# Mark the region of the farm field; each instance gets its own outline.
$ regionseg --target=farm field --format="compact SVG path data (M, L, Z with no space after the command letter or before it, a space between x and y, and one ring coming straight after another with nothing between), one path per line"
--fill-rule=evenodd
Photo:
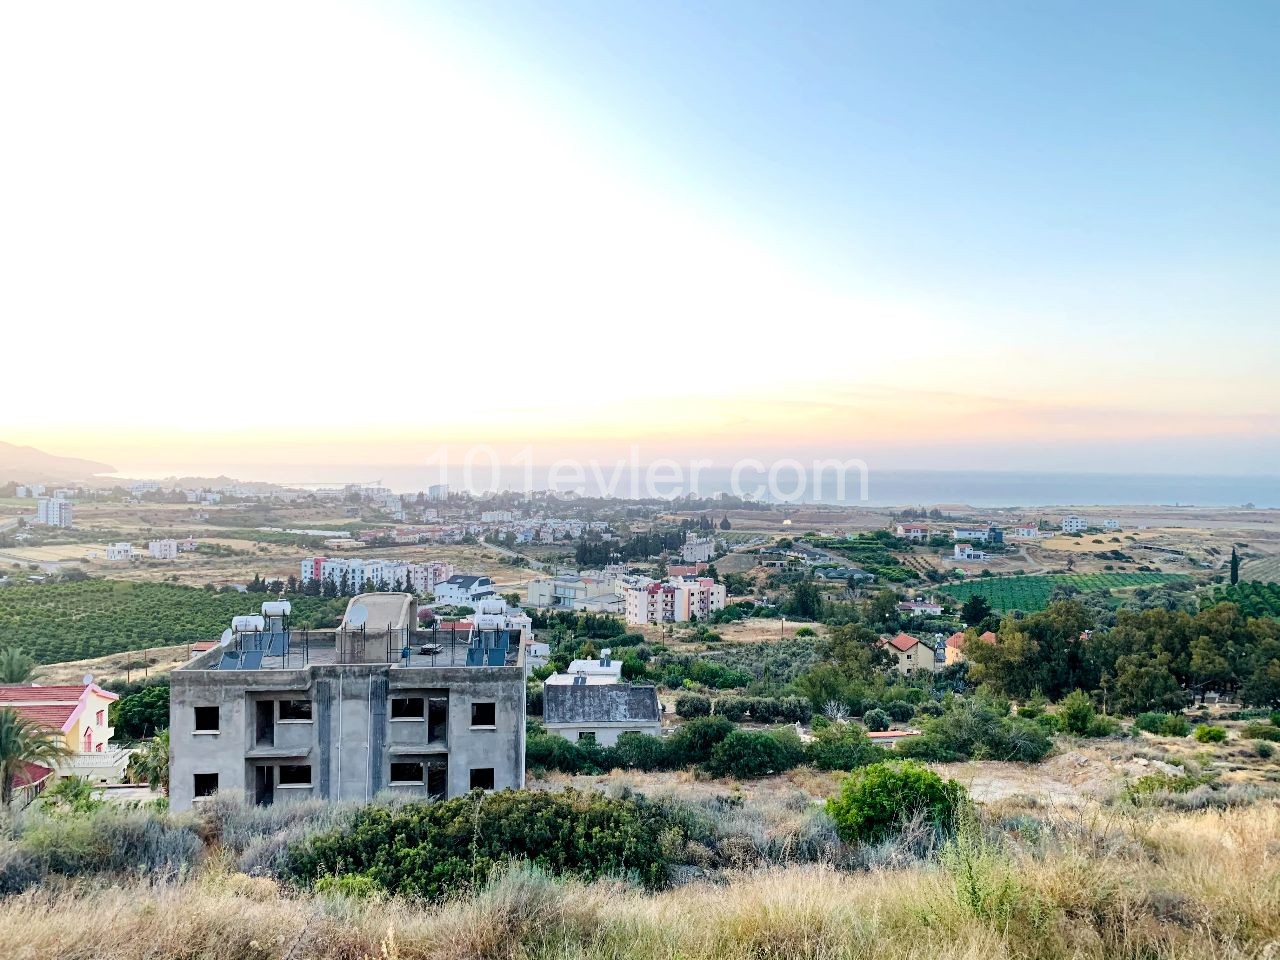
M1255 581L1274 584L1280 582L1280 556L1272 556L1248 561L1241 565L1240 577L1242 581Z
M218 637L234 616L256 612L265 595L258 594L220 593L176 585L94 580L81 582L49 584L15 584L0 589L0 647L21 647L41 665ZM291 596L296 625L318 627L336 625L347 600Z
M1083 591L1110 590L1158 585L1186 578L1181 574L1141 573L1098 573L973 579L967 582L940 587L939 591L961 602L975 595L983 596L994 609L999 611L1016 610L1035 612L1045 608L1055 585L1069 584Z
M1280 583L1256 581L1243 581L1234 585L1214 587L1202 601L1202 607L1225 601L1237 604L1246 616L1257 617L1267 616L1280 618Z

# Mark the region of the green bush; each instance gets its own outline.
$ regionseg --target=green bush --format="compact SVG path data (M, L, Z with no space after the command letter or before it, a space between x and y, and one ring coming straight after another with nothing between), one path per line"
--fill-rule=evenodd
M1270 742L1260 740L1255 742L1254 750L1256 755L1264 759L1268 759L1272 757L1274 753L1274 748Z
M659 737L637 732L624 732L619 737L613 752L618 766L629 769L637 769L648 771L667 768L670 761L670 753L665 742Z
M1095 708L1089 696L1082 691L1077 689L1063 698L1059 706L1059 711L1062 727L1066 732L1082 736L1088 736L1090 726L1093 722L1096 714Z
M111 703L108 716L118 738L135 740L153 736L169 727L170 699L170 685L166 682L147 687L137 692L126 695Z
M717 698L714 702L714 714L733 722L741 722L745 717L750 705L748 698L738 696L727 696Z
M702 695L690 693L683 693L676 697L676 713L683 718L705 717L711 714L711 702L709 698Z
M793 731L785 730L768 732L736 730L715 746L706 767L715 776L731 776L741 779L752 779L783 772L800 764L804 758L803 746Z
M894 722L906 722L912 719L916 713L915 708L910 704L902 700L895 700L886 705L885 710Z
M873 743L861 727L850 723L835 723L815 731L814 739L807 745L806 754L809 762L819 769L848 771L881 761L886 757L886 750Z
M889 729L891 720L890 715L886 711L879 708L875 708L865 711L862 720L867 730L874 732L883 732Z
M1120 724L1112 717L1101 715L1095 715L1090 722L1085 735L1093 738L1112 736L1120 732Z
M1248 723L1241 731L1242 738L1252 740L1259 740L1275 742L1280 742L1280 728L1262 723Z
M1138 715L1135 719L1134 725L1135 729L1162 736L1177 737L1186 737L1190 732L1190 722L1180 714L1147 712Z
M709 760L715 747L735 730L734 724L722 717L712 716L693 719L683 724L665 740L670 766L681 767L704 763Z
M1052 749L1053 741L1045 722L1054 722L1056 718L1046 715L1033 720L1003 715L1001 704L975 697L954 700L941 717L928 720L922 726L923 735L900 742L894 751L899 755L935 762L947 762L970 759L986 759L1027 762L1038 762Z
M1226 740L1227 734L1226 730L1222 727L1210 725L1200 725L1195 728L1194 735L1195 739L1202 743L1220 743Z
M799 697L784 697L779 702L779 718L790 723L807 723L812 719L813 713L812 706L807 699Z
M907 761L878 763L855 771L845 780L839 794L827 800L827 809L841 838L847 842L874 842L896 833L903 823L920 815L937 826L949 826L965 797L964 789L953 780L944 781L939 776L921 765Z
M683 842L681 825L662 808L639 797L617 800L592 791L583 793L570 789L557 793L518 790L473 794L435 803L412 803L394 808L372 805L356 809L348 823L290 846L283 872L297 884L311 885L328 876L358 873L389 893L436 900L481 887L500 864L525 860L554 875L574 875L588 880L606 876L628 877L654 889L667 882L668 848Z

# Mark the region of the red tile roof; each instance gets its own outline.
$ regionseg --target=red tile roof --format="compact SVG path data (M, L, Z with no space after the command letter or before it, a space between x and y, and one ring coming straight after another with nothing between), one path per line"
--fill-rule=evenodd
M979 639L989 643L995 643L997 640L997 635L989 630L980 635Z
M8 685L0 686L0 708L7 707L43 726L64 731L73 717L82 707L84 696L90 689L109 700L118 700L118 695L103 690L95 684L83 685Z
M946 645L950 648L959 650L962 649L966 638L964 631L958 631L947 638Z
M19 787L37 783L54 773L51 769L44 766L26 761L20 761L13 775L12 783L14 787Z
M904 633L900 633L887 642L900 651L905 652L920 642L918 638L913 637Z

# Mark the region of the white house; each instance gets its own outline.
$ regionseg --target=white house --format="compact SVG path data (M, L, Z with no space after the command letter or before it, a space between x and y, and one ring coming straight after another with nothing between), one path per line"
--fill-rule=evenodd
M1038 525L1021 525L1014 527L1013 534L1014 538L1029 539L1038 539L1040 536L1040 531Z
M895 535L900 538L916 541L924 541L928 539L929 535L929 529L925 524L907 523L901 523L896 526Z
M1113 518L1106 519L1103 525L1103 529L1110 532L1120 530L1120 525L1119 521Z
M714 540L710 538L695 538L687 537L681 548L681 558L686 563L708 562L715 552Z
M952 538L957 541L963 540L967 541L986 542L990 535L990 527L973 528L963 527L957 527L953 529Z
M107 546L106 553L106 559L109 561L128 561L132 559L133 555L133 551L132 544L128 542L117 542Z
M1075 515L1070 515L1063 518L1061 522L1061 528L1064 533L1082 533L1088 528L1089 524L1085 519Z
M445 604L462 605L471 605L480 599L495 592L493 580L486 576L462 575L454 575L436 586L434 593L438 602Z
M177 539L162 539L149 541L148 546L148 552L151 558L162 560L171 560L176 559L179 551Z
M958 543L954 545L954 559L961 561L978 561L985 560L989 557L985 552L974 549L971 544L965 543Z
M546 731L576 742L593 742L603 746L615 746L621 733L637 732L655 736L661 736L661 707L654 687L620 683L608 677L579 674L554 674L544 682L543 718Z

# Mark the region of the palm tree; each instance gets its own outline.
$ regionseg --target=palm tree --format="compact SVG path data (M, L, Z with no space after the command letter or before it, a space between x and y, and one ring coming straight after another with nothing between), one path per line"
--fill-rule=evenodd
M165 730L152 739L143 747L135 751L130 757L126 771L126 779L132 783L146 783L154 788L158 787L167 796L169 785L170 744L169 730Z
M34 763L53 768L71 754L60 732L40 725L9 708L0 709L0 806L6 808L11 804L14 781L24 763Z
M0 683L9 684L20 684L30 680L34 672L35 662L22 649L15 647L6 647L0 651Z

